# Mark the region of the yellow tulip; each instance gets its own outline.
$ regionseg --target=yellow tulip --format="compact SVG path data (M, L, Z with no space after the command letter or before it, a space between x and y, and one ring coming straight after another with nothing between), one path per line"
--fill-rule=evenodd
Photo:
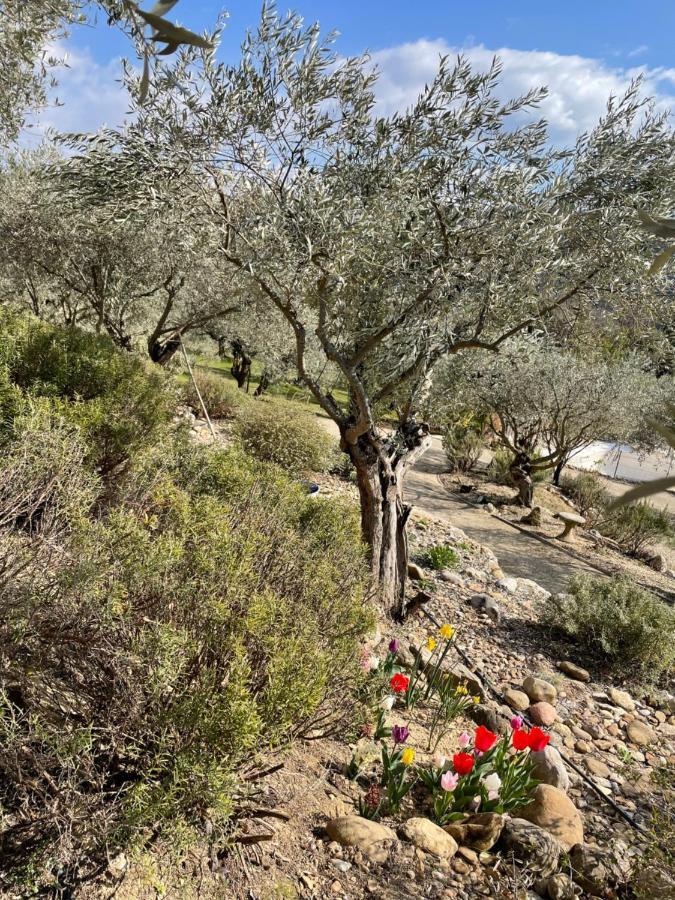
M401 758L403 765L407 766L411 765L414 759L415 753L414 749L410 748L406 748L403 752Z
M450 624L445 624L440 627L440 636L446 640L450 640L454 636L455 630Z

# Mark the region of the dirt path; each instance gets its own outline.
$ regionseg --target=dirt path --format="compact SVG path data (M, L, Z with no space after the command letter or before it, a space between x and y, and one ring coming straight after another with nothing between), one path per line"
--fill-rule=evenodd
M583 572L598 575L597 570L581 561L571 557L563 550L559 551L516 529L487 512L452 495L440 482L438 477L447 467L440 439L434 435L431 447L406 477L404 498L414 505L417 511L449 522L464 531L468 537L491 548L506 573L515 577L530 578L551 592L564 590L571 575Z

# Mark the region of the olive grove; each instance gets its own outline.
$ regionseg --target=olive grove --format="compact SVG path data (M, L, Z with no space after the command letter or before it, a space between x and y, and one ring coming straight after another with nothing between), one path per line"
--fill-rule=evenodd
M239 63L218 64L211 54L188 50L157 72L134 119L123 129L99 133L95 142L72 139L76 155L62 168L62 190L71 198L129 210L152 203L163 210L189 209L194 229L217 228L222 279L238 277L283 316L292 336L298 376L338 427L342 446L356 468L361 504L362 533L371 553L371 572L385 606L401 614L407 562L405 529L408 512L402 494L405 473L428 445L428 426L418 418L440 360L448 355L498 349L516 334L592 308L609 319L623 302L641 303L645 317L650 310L644 262L646 234L637 227L635 207L661 205L674 180L673 138L665 119L640 98L637 83L621 98L610 100L604 118L570 150L554 150L535 111L541 90L503 104L495 95L501 72L496 60L488 72L474 73L466 60L441 59L437 73L410 108L383 118L376 110L377 76L367 58L340 59L314 26L307 28L295 14L280 19L273 7L265 7L258 31L246 39ZM323 361L335 366L348 390L348 402L340 404L306 356L309 339L317 342ZM395 426L383 429L379 422L391 407L398 410Z

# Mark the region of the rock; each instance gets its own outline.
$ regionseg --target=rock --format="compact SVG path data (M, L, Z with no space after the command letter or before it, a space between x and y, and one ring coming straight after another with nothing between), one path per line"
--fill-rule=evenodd
M470 815L461 821L450 823L443 829L459 843L480 851L486 851L492 848L499 839L504 826L505 817L497 813L481 813Z
M464 846L460 846L458 850L458 856L462 856L461 857L472 866L477 866L479 862L478 854L472 849L468 847Z
M635 702L627 692L611 687L607 690L607 695L613 704L629 712L635 711L636 706Z
M363 847L383 841L397 839L394 831L388 827L359 816L352 815L339 817L328 822L326 826L326 831L331 839L342 845L349 846Z
M552 786L566 793L569 789L570 783L569 776L558 750L549 745L543 750L530 753L534 764L533 777L541 782Z
M660 554L655 554L647 559L647 565L655 571L660 573L664 573L667 568L667 564L665 558Z
M451 858L456 854L458 847L456 840L442 828L426 818L416 817L407 820L399 830L400 836L418 848L444 858Z
M445 582L452 584L456 586L463 586L463 580L461 576L449 569L442 569L439 574L440 579Z
M509 706L518 711L524 711L528 709L530 704L528 696L522 691L511 688L504 689L504 696Z
M546 885L547 895L550 900L575 900L575 891L574 882L565 874L561 872L550 876Z
M607 889L612 888L628 880L630 876L630 865L627 861L627 849L622 842L617 842L612 850L602 848L598 846L581 843L574 846L569 853L570 864L573 879L586 892L594 896L603 897L607 895Z
M548 876L556 871L561 851L560 844L545 830L521 818L506 819L502 835L502 843L507 851L512 852L517 860L526 866L533 873Z
M666 871L655 866L647 866L638 872L632 882L631 886L636 894L641 897L648 898L659 898L659 900L675 900L675 881L671 875Z
M550 726L556 721L557 715L555 708L549 703L545 701L541 701L531 705L528 710L528 714L533 723L540 726Z
M483 593L477 593L470 597L470 605L479 612L488 615L494 621L498 623L501 617L500 609L494 598L487 594Z
M497 581L496 585L506 593L511 594L515 594L518 588L518 582L517 578L507 576Z
M635 721L629 722L626 730L629 742L640 746L652 744L655 739L654 733L649 726L639 721Z
M590 752L592 748L590 744L583 740L577 740L574 744L574 748L577 752L581 754L585 754Z
M601 760L593 756L589 756L585 758L585 765L591 774L600 778L609 778L611 771L609 767Z
M590 673L585 669L570 661L562 661L558 663L558 669L572 679L582 682L586 682L590 681Z
M408 577L414 581L422 581L426 578L424 572L421 567L416 564L412 562L409 562L407 568Z
M460 875L464 876L468 875L471 871L471 867L469 863L464 860L460 858L455 858L452 862L452 867L453 871Z
M527 676L523 682L523 689L532 703L543 701L553 704L557 697L557 691L555 687L548 682L533 676Z
M495 708L485 704L471 706L468 711L468 714L477 725L483 725L492 732L504 734L509 732L510 728L507 720L498 714Z
M539 784L533 791L531 802L519 810L520 817L546 830L562 845L563 849L568 850L574 845L583 841L583 821L580 814L570 799L560 790L547 784Z
M521 516L520 523L527 524L536 527L540 527L542 522L542 510L541 506L534 506L529 513L522 517Z

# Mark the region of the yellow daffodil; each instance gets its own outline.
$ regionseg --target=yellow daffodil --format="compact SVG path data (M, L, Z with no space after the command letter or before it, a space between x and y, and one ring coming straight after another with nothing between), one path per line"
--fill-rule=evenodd
M401 762L406 766L410 766L414 760L415 754L414 749L410 748L406 748L403 752L401 756Z
M450 640L454 636L455 630L450 624L445 624L440 627L440 636L446 640Z
M429 637L426 644L427 648L430 652L434 652L433 651L437 645L436 641L433 637Z
M474 704L479 704L481 699L480 696L476 695L472 697Z
M468 690L465 685L458 685L456 689L455 688L455 693L458 695L466 695L468 694Z

